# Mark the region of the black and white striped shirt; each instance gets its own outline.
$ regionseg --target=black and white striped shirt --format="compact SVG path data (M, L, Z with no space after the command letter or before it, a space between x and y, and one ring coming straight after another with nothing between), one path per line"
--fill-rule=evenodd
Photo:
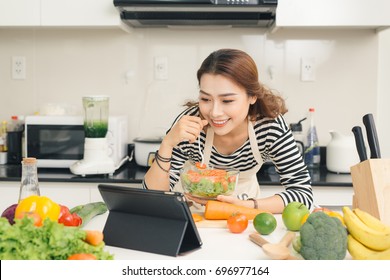
M298 201L310 208L313 202L313 197L311 185L311 178L290 130L283 117L274 118L258 118L254 124L254 129L257 141L257 145L261 154L263 161L272 161L275 166L277 172L280 176L280 182L285 187L284 191L277 194L281 197L286 205L292 201ZM221 154L213 147L211 151L210 164L213 165L224 166L244 171L254 168L257 163L252 153L249 138L243 145L230 155L225 155ZM170 173L170 187L172 190L179 179L180 171L187 160L191 160L197 162L201 161L201 156L198 149L198 142L192 143L185 141L180 143L173 150ZM175 120L172 126L184 115L199 116L199 108L197 106L185 109ZM200 135L201 149L204 149L206 134L202 131Z

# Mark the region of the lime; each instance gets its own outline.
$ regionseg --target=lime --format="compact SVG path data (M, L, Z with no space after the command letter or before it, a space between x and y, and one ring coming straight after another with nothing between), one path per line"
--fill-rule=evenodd
M263 235L267 235L273 232L277 226L277 222L275 218L271 213L264 212L255 216L253 223L255 230L259 233Z

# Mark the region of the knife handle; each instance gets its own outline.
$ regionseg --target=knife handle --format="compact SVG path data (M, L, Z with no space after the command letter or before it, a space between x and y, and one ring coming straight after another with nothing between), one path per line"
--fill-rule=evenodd
M367 114L363 116L363 122L366 128L367 136L368 143L369 143L371 158L381 158L381 157L378 138L375 124L374 119L372 114Z
M352 131L354 135L357 149L359 157L361 162L367 160L367 155L363 137L362 130L360 126L356 126L352 128Z

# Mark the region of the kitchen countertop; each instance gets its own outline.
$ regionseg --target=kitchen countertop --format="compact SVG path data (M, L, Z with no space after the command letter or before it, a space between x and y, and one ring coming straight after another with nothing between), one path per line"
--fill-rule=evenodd
M88 175L84 177L72 174L67 168L38 168L38 177L40 182L58 182L81 183L141 183L144 176L148 168L136 165L134 162L129 162L124 165L111 176L107 175ZM352 187L352 180L350 174L340 174L327 171L326 166L321 166L320 168L314 171L310 171L312 178L312 186L323 186ZM279 177L275 170L275 167L271 164L265 163L257 174L260 185L280 185ZM20 181L21 177L21 165L0 165L0 181Z
M201 248L178 256L177 259L190 260L220 260L224 259L229 260L233 260L244 259L248 260L263 259L269 259L258 245L249 240L249 234L256 232L251 221L250 221L246 230L240 234L233 234L229 232L227 228L198 228L198 231L203 244L202 244ZM106 246L105 250L113 254L115 260L143 260L152 259L154 260L175 259L175 257L146 252L110 246ZM281 219L281 215L275 215L278 225L274 232L268 236L263 237L273 243L278 243L286 232L286 228L284 227ZM85 228L93 230L103 230L108 213L97 216L88 223ZM228 243L230 248L240 248L239 254L237 250L222 250L225 248Z
M200 248L182 255L175 257L151 253L110 246L104 248L113 255L115 260L170 260L174 259L181 260L257 260L262 259L267 260L269 258L258 245L249 240L249 235L256 232L250 220L247 229L243 232L239 234L233 234L229 232L227 228L208 228L198 227L198 231L203 244ZM262 237L272 243L278 243L287 231L282 221L280 214L275 214L277 225L276 229L269 235ZM103 230L108 213L93 218L85 227L86 229L97 230ZM291 255L301 258L293 249L291 245L289 246ZM225 250L227 244L229 244L229 248L236 248L229 250ZM347 253L346 259L351 259L351 256Z

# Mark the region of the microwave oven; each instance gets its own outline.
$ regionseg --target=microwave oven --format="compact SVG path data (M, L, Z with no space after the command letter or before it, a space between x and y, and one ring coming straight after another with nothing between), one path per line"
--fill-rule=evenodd
M44 168L68 168L76 161L83 159L85 135L83 126L84 120L84 116L41 116L38 115L34 116L26 116L25 121L25 140L24 147L26 157L35 157L37 160L37 166ZM108 145L109 156L113 159L116 166L119 167L125 162L127 157L128 135L127 117L123 116L110 116L108 123L108 131L106 136Z

